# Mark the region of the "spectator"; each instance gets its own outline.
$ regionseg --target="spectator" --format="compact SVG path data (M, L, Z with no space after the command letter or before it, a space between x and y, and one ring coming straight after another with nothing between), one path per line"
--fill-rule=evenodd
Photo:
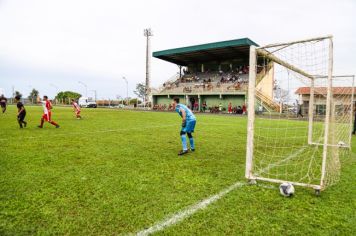
M223 107L221 103L219 105L219 109L218 107L220 114L222 111L222 109Z
M246 105L244 104L243 103L242 110L242 114L244 114L245 115L247 111Z
M241 106L238 106L237 109L237 114L242 114L243 112Z
M228 107L228 113L231 114L232 112L232 106L231 102L229 102Z
M204 101L202 105L202 109L204 113L205 112L207 107L206 101Z
M194 110L197 111L199 110L199 104L197 100L195 100L194 106Z

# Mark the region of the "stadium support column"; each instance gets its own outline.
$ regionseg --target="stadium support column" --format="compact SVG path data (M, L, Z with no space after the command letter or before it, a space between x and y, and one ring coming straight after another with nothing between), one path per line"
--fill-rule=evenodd
M198 95L198 110L200 113L201 109L201 97L199 93Z
M255 92L256 70L256 49L255 45L250 47L249 70L249 76L248 99L248 115L247 138L247 143L246 162L245 177L249 180L251 181L253 177L252 174L253 152L254 144L253 145L254 135L254 131L255 109Z
M146 73L145 90L145 101L148 102L150 101L150 95L149 97L150 91L150 37L154 35L153 34L150 28L146 28L148 29L144 29L144 35L146 38Z

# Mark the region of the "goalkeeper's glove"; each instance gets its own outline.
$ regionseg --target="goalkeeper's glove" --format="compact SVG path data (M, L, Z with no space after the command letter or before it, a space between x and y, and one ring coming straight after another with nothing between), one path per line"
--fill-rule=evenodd
M186 120L182 121L182 127L186 127L186 121L184 121Z

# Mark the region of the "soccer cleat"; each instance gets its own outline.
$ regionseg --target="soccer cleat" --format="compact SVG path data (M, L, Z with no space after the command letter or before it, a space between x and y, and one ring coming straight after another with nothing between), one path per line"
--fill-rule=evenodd
M24 122L24 127L27 127L27 122Z
M184 155L188 153L188 150L182 150L177 154L180 156Z
M43 128L43 127L39 125L40 126L36 126L39 128Z
M56 124L56 128L59 128L61 126L57 125Z
M189 149L193 152L196 150L194 149Z

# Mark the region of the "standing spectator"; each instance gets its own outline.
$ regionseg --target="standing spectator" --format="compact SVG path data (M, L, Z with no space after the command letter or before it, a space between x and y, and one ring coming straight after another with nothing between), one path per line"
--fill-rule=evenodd
M194 110L197 111L199 110L199 104L197 100L195 100L194 106Z
M0 97L0 104L2 109L2 113L5 113L7 104L7 98L2 94Z
M202 105L202 109L204 113L205 112L207 108L207 105L205 100Z
M244 103L242 107L242 111L243 113L241 114L246 114L247 110L246 105Z
M258 108L258 113L260 116L263 112L263 106L260 104Z
M297 119L300 115L303 119L302 108L302 103L299 103L297 99Z
M229 102L228 107L228 113L231 114L232 112L232 106L231 102Z
M219 109L218 107L220 114L222 111L222 109L223 107L221 103L219 105Z

